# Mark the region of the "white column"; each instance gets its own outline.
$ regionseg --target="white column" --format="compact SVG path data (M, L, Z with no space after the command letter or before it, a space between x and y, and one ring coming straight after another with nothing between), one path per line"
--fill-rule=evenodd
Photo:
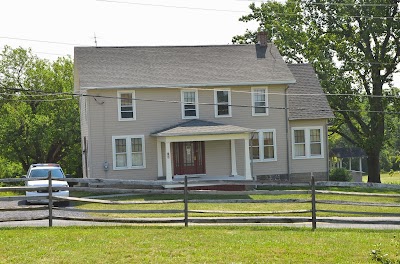
M352 168L352 158L349 158L349 169L351 172Z
M362 168L362 157L360 157L359 160L359 171L362 172L363 171Z
M231 171L231 175L234 176L238 175L237 170L236 152L235 144L235 140L233 138L231 141L231 165L232 169Z
M249 145L249 140L247 137L245 140L244 152L245 150L245 174L246 180L252 180L251 169L251 165Z
M162 163L162 152L161 141L157 140L157 154L158 170L158 177L162 177L164 175Z
M172 162L170 142L166 141L165 144L165 152L166 170L166 181L172 181Z

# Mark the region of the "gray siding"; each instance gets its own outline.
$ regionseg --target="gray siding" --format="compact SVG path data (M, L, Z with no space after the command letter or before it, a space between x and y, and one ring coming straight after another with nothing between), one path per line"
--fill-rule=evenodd
M88 90L89 95L97 95L102 97L87 97L87 105L90 122L82 124L88 126L88 134L90 149L90 177L97 178L146 179L157 179L157 155L156 138L149 135L154 132L185 121L181 116L181 105L177 102L181 101L181 90L173 88L135 89L136 103L136 121L118 121L118 114L117 89ZM214 91L210 89L198 89L199 104L199 119L225 124L230 124L255 129L275 129L276 133L277 161L253 163L254 175L287 174L287 154L285 115L285 97L283 96L286 86L282 85L272 85L268 87L270 108L268 116L252 116L250 87L231 87L232 103L232 117L215 118L214 109ZM113 170L112 136L121 136L124 135L145 135L146 169ZM205 143L206 165L206 174L211 176L230 175L231 171L230 146L230 141L225 140L221 141L209 141ZM319 171L324 171L326 167L325 159L304 161L300 160L292 161L292 173L301 173L308 168L312 167ZM236 140L237 168L239 175L244 175L244 140ZM315 120L310 123L299 121L290 121L291 125L302 125L310 124L321 125L325 124L325 120ZM108 162L109 170L105 172L103 168L104 162ZM165 160L163 166L165 174ZM161 145L164 151L164 144Z

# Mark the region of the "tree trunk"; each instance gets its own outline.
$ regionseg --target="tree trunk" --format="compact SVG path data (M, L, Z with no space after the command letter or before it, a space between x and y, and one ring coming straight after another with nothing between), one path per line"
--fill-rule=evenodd
M368 173L368 182L379 183L381 182L380 177L380 168L379 151L373 150L369 151L367 151L368 159L367 157Z

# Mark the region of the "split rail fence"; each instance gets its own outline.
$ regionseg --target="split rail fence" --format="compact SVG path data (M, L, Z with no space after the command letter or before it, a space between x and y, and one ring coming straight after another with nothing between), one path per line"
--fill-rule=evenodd
M51 177L49 177L49 187L38 187L14 186L0 187L0 192L22 193L26 191L42 191L44 196L30 197L30 199L46 199L46 204L29 206L22 204L15 206L2 206L2 201L20 201L25 199L23 195L13 196L0 196L0 223L5 222L31 220L48 220L48 226L53 226L54 219L80 221L124 223L133 223L183 224L187 226L191 223L213 224L228 223L266 223L270 224L289 223L309 223L314 231L320 222L343 224L383 224L400 225L400 214L380 212L377 208L392 207L400 208L400 194L390 194L317 190L317 188L326 189L326 187L359 187L392 189L400 193L400 185L361 183L327 182L315 182L313 177L310 183L302 184L294 184L266 183L250 181L201 181L193 180L189 182L186 176L182 182L150 181L97 179L82 179L72 178L64 179L73 187L53 187ZM303 209L293 210L214 210L188 209L195 204L221 204L213 208L220 208L232 204L239 205L255 203L265 205L280 204L282 209L291 204L298 204ZM346 201L341 199L331 200L316 199L328 195L375 197L394 198L395 202L389 203ZM81 209L77 206L70 207L54 206L56 202L64 202L77 204L92 203L108 205L130 205L133 209ZM36 210L46 210L46 216L39 216L26 218L2 218L1 213L9 211L33 211ZM240 191L230 191L200 190L192 188L193 185L198 186L208 186L212 185L225 186L240 185L254 190ZM325 204L345 206L349 205L358 208L371 207L378 210L374 212L318 209L319 205ZM372 220L365 221L364 218L328 217L316 217L320 213L330 214L371 216ZM180 209L137 209L144 205L157 205L179 204ZM76 194L90 193L92 196L71 197L57 197L57 190L69 190L71 194ZM29 179L14 179L0 179L0 184L6 185L21 184ZM136 195L161 197L166 196L170 199L139 200L132 199ZM136 215L134 218L114 217L97 217L96 214L115 214L119 216L126 214ZM84 217L69 216L55 213L64 211L84 213ZM266 197L275 197L266 199L252 199L249 195L260 195ZM286 198L293 194L298 198ZM142 214L153 217L137 217ZM123 200L128 195L132 200ZM165 214L169 217L156 217ZM307 199L298 199L302 195ZM385 216L385 222L379 217ZM246 199L238 198L244 196L248 197ZM177 197L180 199L171 199L171 197ZM219 197L228 197L223 200ZM100 193L104 195L93 196ZM206 195L205 199L199 197ZM205 217L200 215L209 215Z

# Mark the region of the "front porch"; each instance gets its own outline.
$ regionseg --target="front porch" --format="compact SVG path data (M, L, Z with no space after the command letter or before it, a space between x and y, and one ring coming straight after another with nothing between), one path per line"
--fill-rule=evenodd
M250 133L255 130L231 125L218 124L213 122L198 120L192 120L155 132L151 135L157 138L157 152L158 178L165 178L166 181L172 182L184 179L184 175L191 175L191 182L195 179L210 180L216 181L229 179L252 180L251 163L249 148L250 146ZM213 176L213 171L208 171L206 159L206 151L215 156L212 162L218 164L217 166L225 166L230 165L229 171L225 167L225 171L216 174L229 176ZM219 149L215 148L210 148L206 150L205 143L212 142L224 142L223 144L219 144ZM236 141L244 141L242 155L239 156L236 149ZM242 166L243 177L238 172L238 162L237 158L241 156L242 160L239 161ZM221 145L224 150L228 150L228 152L218 156L217 154L213 153L221 150Z

